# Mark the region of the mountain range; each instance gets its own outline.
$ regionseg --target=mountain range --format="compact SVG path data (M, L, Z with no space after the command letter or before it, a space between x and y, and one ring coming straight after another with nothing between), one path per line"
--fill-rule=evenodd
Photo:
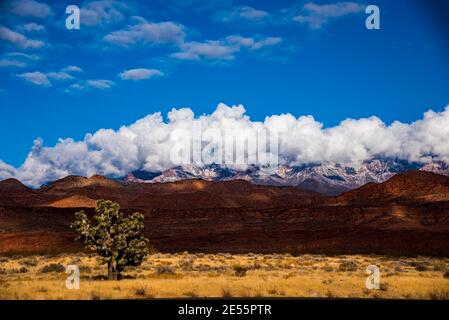
M125 213L140 212L144 215L145 233L154 249L166 252L277 252L333 254L338 253L375 253L405 255L449 255L449 177L422 170L399 172L382 183L370 182L358 188L332 196L304 189L297 186L278 186L260 185L243 180L213 181L191 178L173 182L157 183L123 182L100 176L85 177L71 176L52 182L38 189L31 189L14 179L0 180L0 254L57 253L83 250L81 244L75 241L75 235L69 228L76 211L85 210L89 215L93 215L97 199L108 199L118 202ZM348 177L357 176L343 168ZM332 177L330 181L341 181Z
M254 165L248 166L244 169L236 169L228 166L215 164L200 166L190 164L179 166L160 172L154 172L142 170L133 171L121 180L125 182L156 183L162 183L179 181L187 179L198 179L214 181L245 180L257 185L293 186L329 195L336 195L349 190L360 187L371 182L382 183L398 173L413 170L419 170L428 171L444 175L449 175L449 166L442 162L434 162L427 164L422 164L395 159L382 158L365 161L356 166L344 166L337 164L311 164L296 166L280 165L274 173L268 172L262 167Z

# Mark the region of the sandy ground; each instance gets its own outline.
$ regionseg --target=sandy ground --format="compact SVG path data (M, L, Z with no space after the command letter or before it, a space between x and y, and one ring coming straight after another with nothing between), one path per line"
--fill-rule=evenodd
M449 258L417 257L416 258L354 255L338 256L306 255L294 256L286 254L198 254L181 253L177 254L154 254L149 256L140 267L128 268L121 281L105 281L106 268L96 257L83 254L72 254L53 256L0 257L0 299L91 299L193 297L327 297L449 299ZM80 270L80 289L66 289L66 265L77 265ZM370 265L377 265L380 270L380 289L366 289L366 278L365 269Z

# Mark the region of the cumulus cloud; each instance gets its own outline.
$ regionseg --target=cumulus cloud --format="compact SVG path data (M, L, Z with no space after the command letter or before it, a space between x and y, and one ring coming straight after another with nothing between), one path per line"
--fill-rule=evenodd
M220 133L229 130L242 135L254 129L262 129L279 136L279 151L280 163L294 165L309 163L329 163L354 164L377 157L391 157L425 163L435 160L443 161L449 164L449 106L442 112L427 111L423 118L410 124L398 122L387 125L376 117L343 120L338 126L326 128L311 116L296 117L290 114L273 115L266 117L264 121L251 121L242 105L230 107L220 103L212 114L196 117L191 109L186 108L169 111L166 122L160 113L155 113L117 130L101 129L79 141L70 138L62 139L54 146L44 146L43 140L37 139L22 166L16 168L0 161L0 179L15 177L28 184L34 186L72 174L88 176L95 174L114 176L122 176L136 169L154 170L163 170L173 166L170 155L180 136L191 135L192 119L201 122L202 132L213 130ZM215 135L210 135L209 139L215 139Z
M9 52L11 53L7 53L3 54L1 59L0 60L0 67L13 67L20 68L27 67L29 63L40 59L40 57L36 55L32 55L24 53L18 52Z
M127 6L123 2L108 0L102 0L98 1L93 1L86 4L80 9L80 18L83 25L91 27L101 25L107 25L112 23L116 23L124 20L125 16L122 11L126 10Z
M35 54L31 54L19 52L9 52L11 53L6 53L5 55L16 58L20 58L20 59L36 61L41 59L41 57L40 56Z
M109 89L115 85L115 84L112 80L102 79L90 79L92 80L79 81L75 83L70 84L65 91L65 92L69 93L73 93L73 92L86 90L93 89L104 90Z
M266 47L275 45L281 42L283 39L276 37L270 37L257 39L249 37L244 37L236 35L226 37L224 40L211 40L203 42L191 42L183 43L180 47L181 51L172 54L172 57L183 60L215 59L230 60L234 59L236 53L244 48L252 50L257 50Z
M22 78L31 83L40 86L46 86L48 87L52 85L50 80L61 81L65 81L74 79L75 77L63 70L67 68L63 68L62 70L58 71L53 71L44 73L39 71L23 73L16 76Z
M43 42L39 40L33 40L28 38L22 34L14 31L4 26L0 25L0 40L3 40L23 49L35 49L40 48L44 46L44 42Z
M114 84L114 82L110 80L100 79L96 80L88 80L84 83L88 86L92 88L101 89L106 89L111 88Z
M269 13L265 11L261 10L248 6L238 6L229 10L225 10L219 11L214 15L214 20L222 22L229 23L240 21L259 22L268 17Z
M136 68L138 69L134 69L126 70L119 74L119 77L123 80L141 80L148 79L153 77L162 76L163 74L162 72L156 69Z
M308 25L312 29L319 29L330 20L348 15L362 12L365 10L365 6L352 2L339 2L337 3L321 5L313 3L308 3L303 6L302 13L293 17L294 21Z
M108 34L103 38L106 42L116 45L123 46L129 46L140 43L145 44L178 44L184 41L185 34L183 26L170 21L156 23L146 22L142 17L137 24L129 26L125 29L115 31Z
M0 59L0 67L16 67L21 68L26 67L26 63L24 63L24 62L12 59Z
M70 65L65 67L60 71L67 72L83 72L82 68L79 67L75 65Z
M20 30L27 32L41 32L46 30L46 28L42 25L35 23L27 23L20 27Z
M47 4L32 0L13 0L8 2L9 12L13 14L25 17L44 18L52 15L52 10Z
M74 77L66 72L62 71L58 71L60 72L50 72L46 74L48 78L50 78L56 80L63 81L73 79Z
M40 86L48 87L52 85L46 74L36 71L34 72L28 72L16 75L19 77L33 84Z

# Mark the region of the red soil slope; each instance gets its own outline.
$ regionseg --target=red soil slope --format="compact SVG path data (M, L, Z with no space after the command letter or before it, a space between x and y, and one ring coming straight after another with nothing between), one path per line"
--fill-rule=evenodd
M426 172L408 172L396 176L382 184L370 184L332 198L324 197L316 193L290 187L256 186L244 181L213 182L198 180L191 180L161 184L120 183L98 176L88 178L71 176L57 181L38 190L30 190L17 181L11 179L0 182L0 253L21 253L65 252L82 249L80 244L75 242L69 226L75 212L83 209L92 214L96 200L104 198L118 201L126 212L141 211L145 216L145 231L155 249L166 251L243 252L269 252L366 253L449 255L449 177Z

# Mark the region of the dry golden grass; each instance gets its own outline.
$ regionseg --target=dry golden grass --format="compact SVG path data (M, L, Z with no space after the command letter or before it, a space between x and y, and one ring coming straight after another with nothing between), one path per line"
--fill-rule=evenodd
M345 256L304 255L296 257L286 254L244 254L240 255L222 254L198 254L181 253L177 254L154 254L148 257L140 267L127 269L123 280L117 281L103 280L107 268L99 263L96 257L81 254L77 255L10 257L0 257L0 299L131 299L179 297L191 298L202 297L331 297L449 299L449 279L444 277L449 265L449 259L428 257L402 258L357 255ZM65 287L66 274L60 268L74 263L80 267L81 281L80 290L70 290ZM367 290L365 286L365 268L369 265L376 265L380 267L381 275L381 290ZM46 268L49 272L43 272Z

